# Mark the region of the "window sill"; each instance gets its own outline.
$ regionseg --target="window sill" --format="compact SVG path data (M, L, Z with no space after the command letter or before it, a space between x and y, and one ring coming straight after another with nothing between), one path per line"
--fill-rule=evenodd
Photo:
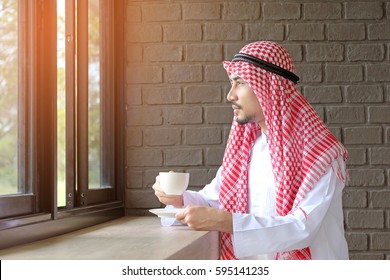
M0 250L0 258L4 260L9 259L65 259L92 259L97 260L101 259L122 260L151 259L149 260L172 259L219 259L219 238L217 232L194 231L186 227L165 227L161 226L159 217L135 217L127 216L115 220L52 238L43 240L36 242L7 249Z
M57 213L57 217L53 219L51 213L44 213L17 218L6 219L0 221L0 249L4 249L23 244L34 242L92 226L122 217L124 215L123 204L121 201L86 207L78 209L66 210Z

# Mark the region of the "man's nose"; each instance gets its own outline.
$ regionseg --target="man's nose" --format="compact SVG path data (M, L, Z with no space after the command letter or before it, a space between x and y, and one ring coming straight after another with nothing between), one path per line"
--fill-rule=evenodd
M237 98L233 85L227 95L227 100L230 102L232 102L236 100Z

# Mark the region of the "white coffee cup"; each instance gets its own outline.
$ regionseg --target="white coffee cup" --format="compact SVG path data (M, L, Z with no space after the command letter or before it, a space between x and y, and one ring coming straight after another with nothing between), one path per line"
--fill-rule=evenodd
M159 174L160 184L164 192L168 195L181 195L187 189L189 182L189 173L171 172L173 171L169 172L160 172Z

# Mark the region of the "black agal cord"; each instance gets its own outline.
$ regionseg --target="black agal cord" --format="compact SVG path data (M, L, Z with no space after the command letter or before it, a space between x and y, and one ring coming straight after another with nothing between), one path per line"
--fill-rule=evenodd
M236 54L232 60L232 62L239 61L243 61L254 65L283 77L288 79L294 82L295 85L298 81L299 77L293 73L274 64L268 62L256 57L242 53L238 53L240 54Z

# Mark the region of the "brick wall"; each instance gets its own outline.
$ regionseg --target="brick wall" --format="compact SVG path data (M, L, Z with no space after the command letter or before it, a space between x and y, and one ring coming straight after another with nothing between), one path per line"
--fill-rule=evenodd
M203 1L199 0L143 1L127 0L126 23L126 80L127 84L126 101L126 167L127 173L126 206L128 214L147 215L147 209L161 206L152 193L151 187L159 171L174 170L184 170L191 173L190 188L199 189L213 178L221 162L232 117L232 110L226 100L226 94L229 88L227 76L221 64L221 60L228 60L246 43L257 40L271 40L279 42L287 48L296 63L297 73L301 78L299 85L302 92L335 134L349 150L348 167L351 179L344 193L345 227L352 259L390 259L390 44L390 1L307 1L303 0L279 1Z

